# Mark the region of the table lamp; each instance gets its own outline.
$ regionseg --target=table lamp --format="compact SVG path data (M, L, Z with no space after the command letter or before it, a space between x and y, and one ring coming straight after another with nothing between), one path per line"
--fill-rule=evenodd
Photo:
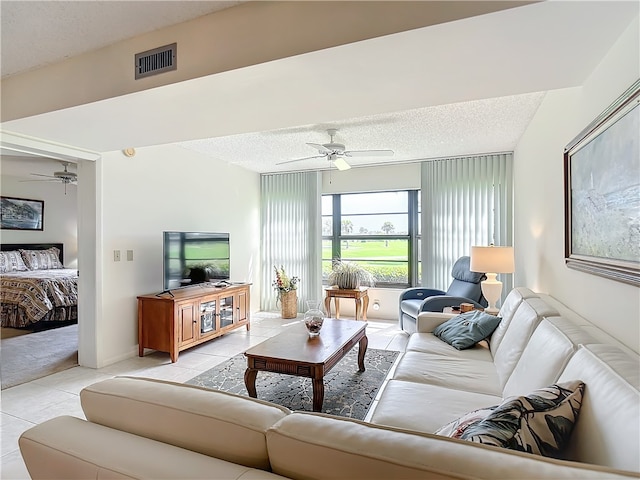
M472 246L471 249L470 271L485 273L487 279L481 282L481 289L483 294L489 305L485 312L495 315L499 310L496 306L497 302L500 298L502 289L502 282L496 279L498 273L514 273L514 256L513 247L507 246Z

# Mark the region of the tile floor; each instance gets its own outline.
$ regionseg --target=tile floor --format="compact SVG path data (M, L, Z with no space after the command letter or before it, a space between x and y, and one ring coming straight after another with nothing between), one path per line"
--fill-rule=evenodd
M243 328L196 347L180 353L178 362L171 364L168 354L159 352L148 353L144 358L136 357L99 369L76 367L4 390L0 393L0 412L1 448L0 479L30 479L18 449L17 441L22 432L36 424L60 415L70 415L84 418L80 405L79 393L82 388L98 381L118 375L129 375L184 382L223 362L229 358L274 335L297 320L282 319L278 313L261 312L253 315L250 333ZM370 348L404 351L408 338L407 334L399 330L396 321L368 319L367 334Z

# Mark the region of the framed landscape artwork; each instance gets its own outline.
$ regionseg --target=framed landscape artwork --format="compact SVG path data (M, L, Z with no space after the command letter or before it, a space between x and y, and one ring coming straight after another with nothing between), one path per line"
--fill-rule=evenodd
M564 157L565 187L565 260L568 267L640 286L640 82L639 79L565 148Z
M0 199L0 228L8 230L43 230L44 201L40 200L34 200L2 196Z

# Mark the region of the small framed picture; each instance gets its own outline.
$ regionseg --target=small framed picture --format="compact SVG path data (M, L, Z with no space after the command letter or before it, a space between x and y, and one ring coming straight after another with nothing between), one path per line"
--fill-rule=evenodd
M0 228L7 230L36 230L43 231L44 201L18 198L2 196L0 206Z

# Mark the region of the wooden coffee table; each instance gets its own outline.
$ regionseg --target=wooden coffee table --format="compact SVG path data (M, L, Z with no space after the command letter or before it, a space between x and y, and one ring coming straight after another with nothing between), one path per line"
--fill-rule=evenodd
M358 359L359 371L365 371L364 359L367 348L366 323L349 320L325 319L319 337L309 337L305 325L301 322L288 328L283 332L251 348L244 353L247 358L247 369L244 375L245 385L250 397L257 398L255 381L259 371L264 371L312 378L313 396L313 411L321 412L324 396L324 377L353 347L357 343L359 344Z

